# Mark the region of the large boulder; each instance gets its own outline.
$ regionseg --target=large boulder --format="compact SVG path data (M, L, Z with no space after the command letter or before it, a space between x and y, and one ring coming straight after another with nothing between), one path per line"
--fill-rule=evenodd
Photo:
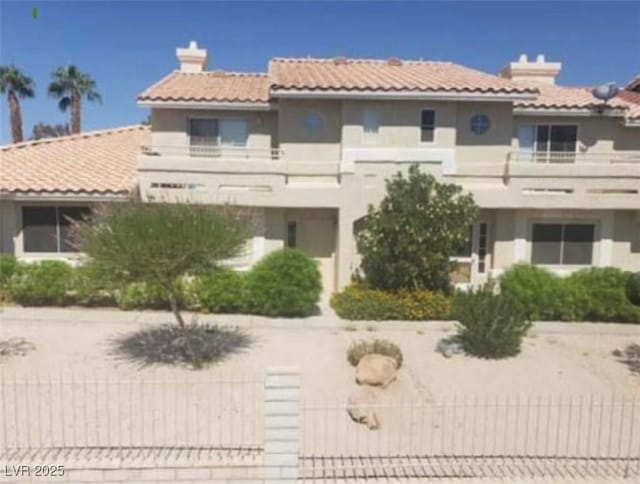
M356 383L363 385L382 386L380 387L385 388L397 378L397 363L395 359L386 355L374 354L367 354L361 358L356 368Z
M361 387L348 397L347 411L349 415L355 422L365 424L370 430L374 430L380 428L380 420L375 408L376 400L376 394L369 388Z

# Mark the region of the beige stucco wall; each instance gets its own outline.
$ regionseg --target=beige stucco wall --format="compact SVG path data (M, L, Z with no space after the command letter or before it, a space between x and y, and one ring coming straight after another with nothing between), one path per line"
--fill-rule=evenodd
M299 161L332 162L336 163L340 158L342 116L341 101L331 100L318 101L314 100L303 100L283 99L279 101L278 123L279 145L284 152L285 159L292 164ZM308 113L316 113L322 118L322 126L319 132L311 135L305 130L304 120Z
M273 111L240 111L169 109L158 109L151 110L151 120L152 124L151 143L153 147L172 146L188 146L188 119L193 118L238 119L247 119L249 130L247 144L248 149L263 149L267 150L273 147L277 147L277 114Z
M456 151L456 159L459 167L464 168L465 164L504 162L510 149L511 143L511 133L513 128L512 103L494 102L457 102L456 135L455 143ZM472 115L480 113L486 114L489 118L491 123L490 129L484 134L478 135L471 132L470 123Z
M456 102L426 101L363 101L347 100L342 102L342 116L343 120L342 135L342 143L344 147L358 147L362 146L373 147L410 148L424 147L441 148L453 148L455 144L456 114ZM368 109L377 111L380 124L377 143L373 144L364 143L362 124L364 112ZM421 110L432 109L436 111L436 128L433 143L421 143L420 135Z
M613 247L612 262L614 266L633 271L640 271L640 210L629 210L615 212Z
M0 252L3 253L14 254L15 250L15 246L14 239L17 233L17 222L16 217L17 213L15 204L12 200L0 199Z

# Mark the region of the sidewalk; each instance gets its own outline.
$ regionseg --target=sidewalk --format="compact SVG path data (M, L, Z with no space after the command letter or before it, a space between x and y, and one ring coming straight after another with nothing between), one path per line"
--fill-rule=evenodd
M376 330L413 331L430 331L441 332L455 329L456 322L450 321L350 321L341 319L328 307L320 308L320 314L304 318L271 318L262 316L233 314L205 314L184 312L185 320L189 321L195 316L200 322L215 323L250 328L327 329L343 329L348 325L363 330L373 325ZM149 324L167 322L173 322L174 318L170 311L126 311L110 308L95 308L73 307L68 308L46 307L28 308L16 306L0 307L0 322L39 321L51 323L66 322L104 323L109 322ZM614 323L568 322L536 322L530 332L540 334L568 334L634 336L640 337L640 325Z

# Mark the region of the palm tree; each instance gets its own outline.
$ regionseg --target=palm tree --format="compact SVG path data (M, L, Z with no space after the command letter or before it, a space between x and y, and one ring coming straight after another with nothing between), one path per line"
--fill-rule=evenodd
M9 66L0 66L0 93L5 94L6 92L9 107L12 138L13 142L16 143L23 141L21 112L18 98L34 98L34 84L32 79L21 72L17 67L11 65Z
M71 109L71 133L76 134L80 132L81 120L81 100L83 97L92 102L96 101L101 102L102 98L96 90L96 82L88 75L82 72L74 65L60 67L52 73L52 80L48 88L49 95L59 99L58 107L64 112L70 107Z

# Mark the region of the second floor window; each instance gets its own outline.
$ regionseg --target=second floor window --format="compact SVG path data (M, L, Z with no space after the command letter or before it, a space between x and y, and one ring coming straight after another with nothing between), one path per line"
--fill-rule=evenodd
M554 162L574 162L577 145L577 135L578 129L577 125L540 125L526 125L520 126L518 130L519 152L519 159L523 161Z
M380 124L379 115L378 111L371 109L365 109L363 112L362 126L363 128L363 144L377 144L378 140L379 124Z
M195 146L231 146L244 147L247 145L248 131L248 124L246 120L240 119L190 119L189 124L190 145Z
M435 111L430 109L426 110L421 110L421 142L425 143L429 143L434 142L435 126Z

